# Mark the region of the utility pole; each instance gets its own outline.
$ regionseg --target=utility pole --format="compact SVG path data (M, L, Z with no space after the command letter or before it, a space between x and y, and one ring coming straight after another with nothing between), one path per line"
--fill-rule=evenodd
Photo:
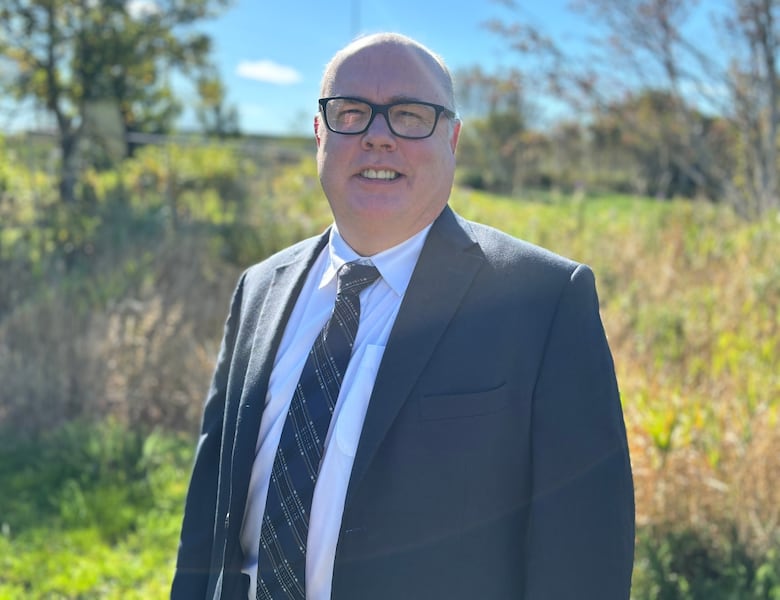
M361 31L360 14L360 0L352 0L351 20L352 22L352 37L354 38L358 36Z

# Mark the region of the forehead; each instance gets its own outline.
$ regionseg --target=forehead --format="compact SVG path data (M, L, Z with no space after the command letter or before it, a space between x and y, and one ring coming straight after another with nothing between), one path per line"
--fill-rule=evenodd
M379 44L358 49L347 55L333 66L333 72L323 91L326 96L358 96L377 102L388 102L400 98L411 98L447 104L447 95L444 82L444 74L435 59L420 49L413 46L394 44Z

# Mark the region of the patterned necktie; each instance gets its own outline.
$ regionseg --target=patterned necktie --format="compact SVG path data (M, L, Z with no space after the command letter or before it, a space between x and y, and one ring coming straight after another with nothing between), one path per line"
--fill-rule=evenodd
M337 400L344 373L349 362L360 316L359 292L377 279L380 275L375 267L352 262L344 264L339 270L337 295L332 315L315 340L294 393L279 444L272 471L260 535L256 600L305 599L305 559L309 516L315 484L332 413Z

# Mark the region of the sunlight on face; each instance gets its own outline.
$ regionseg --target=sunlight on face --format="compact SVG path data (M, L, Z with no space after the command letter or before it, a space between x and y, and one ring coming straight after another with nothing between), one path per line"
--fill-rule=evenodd
M347 135L329 131L319 115L315 123L320 179L342 236L361 254L373 254L404 241L431 223L446 205L453 182L455 164L454 153L460 125L451 126L450 116L441 113L431 136L423 139L407 139L392 133L385 115L377 115L363 134ZM398 39L378 39L361 44L338 55L327 71L323 83L323 96L347 97L377 104L388 104L401 101L427 102L451 109L452 102L445 75L436 59L419 47ZM344 128L366 126L366 105L355 102L339 107L345 111L333 113ZM430 113L406 115L402 110L389 118L400 127L411 127L411 122L433 118Z

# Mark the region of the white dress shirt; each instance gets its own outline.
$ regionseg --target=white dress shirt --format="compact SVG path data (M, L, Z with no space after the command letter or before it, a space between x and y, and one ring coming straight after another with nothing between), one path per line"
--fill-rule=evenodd
M242 571L250 576L249 600L255 599L259 539L272 466L293 393L315 338L330 316L336 297L337 270L342 264L356 260L372 263L379 270L381 278L360 293L361 310L360 321L351 359L345 374L325 442L323 459L314 492L309 523L306 559L306 600L330 600L335 552L341 526L345 499L353 463L367 408L384 350L404 295L430 226L401 244L367 259L358 255L347 245L334 226L331 230L328 246L322 251L309 273L288 322L272 369L259 432L240 540L245 559Z

